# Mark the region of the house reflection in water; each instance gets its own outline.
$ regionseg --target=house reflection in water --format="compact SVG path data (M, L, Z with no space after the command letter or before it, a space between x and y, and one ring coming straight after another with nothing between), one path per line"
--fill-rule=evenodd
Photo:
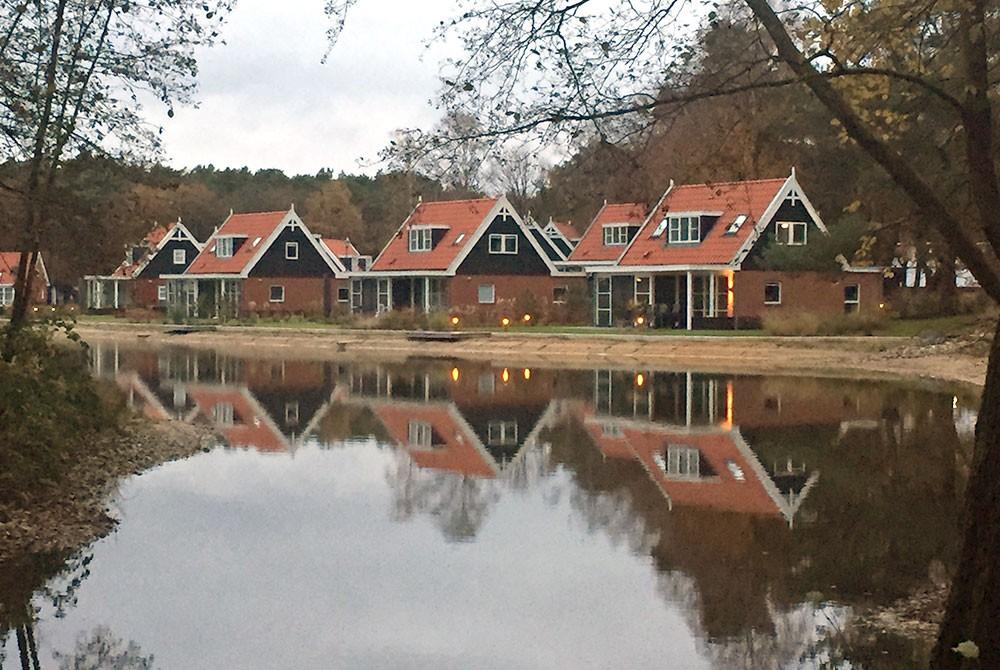
M391 455L386 476L394 519L430 518L447 541L472 542L511 489L538 495L545 505L567 505L589 533L599 533L651 561L662 597L684 616L711 658L758 654L768 667L794 662L815 623L805 594L834 589L832 601L851 604L875 597L889 603L925 583L930 564L950 562L967 454L956 430L953 396L865 382L636 370L562 370L500 366L483 362L414 360L376 364L343 360L272 360L177 348L97 346L92 349L94 369L123 387L131 405L152 419L175 419L212 425L230 447L293 455L299 449L377 449Z

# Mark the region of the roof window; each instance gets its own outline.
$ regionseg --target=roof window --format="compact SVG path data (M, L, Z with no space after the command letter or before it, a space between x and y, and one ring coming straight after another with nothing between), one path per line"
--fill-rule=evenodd
M744 214L738 214L735 218L731 224L727 227L726 232L727 235L732 235L739 231L742 225L744 224L748 217Z

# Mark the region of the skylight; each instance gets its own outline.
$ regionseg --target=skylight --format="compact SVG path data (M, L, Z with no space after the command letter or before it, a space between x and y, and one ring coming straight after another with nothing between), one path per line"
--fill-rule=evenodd
M460 244L464 239L466 233L462 233L458 235L453 244L456 245Z
M669 222L668 217L664 217L664 218L657 226L654 230L651 236L652 238L656 238L661 236L664 232Z
M732 223L728 226L726 230L726 234L734 234L738 231L748 218L746 214L740 214L735 217Z

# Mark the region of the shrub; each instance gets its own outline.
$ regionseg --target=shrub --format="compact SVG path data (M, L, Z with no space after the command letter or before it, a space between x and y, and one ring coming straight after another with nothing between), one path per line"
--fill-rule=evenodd
M824 317L808 312L793 314L769 314L764 316L762 322L763 328L768 334L783 336L825 336L848 335L873 335L884 327L887 319L884 314L876 312L855 313Z
M66 323L41 322L20 329L14 337L11 361L0 361L0 502L11 502L20 497L18 491L30 491L42 485L58 484L77 454L91 447L94 436L118 426L124 413L120 397L91 377L86 354L87 349ZM55 334L62 330L70 340L69 346L55 341ZM6 338L5 329L0 336Z

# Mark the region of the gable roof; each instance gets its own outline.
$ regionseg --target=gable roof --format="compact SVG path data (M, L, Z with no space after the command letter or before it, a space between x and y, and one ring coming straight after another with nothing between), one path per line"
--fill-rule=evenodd
M412 211L372 264L371 271L405 271L410 270L447 271L466 248L470 248L480 227L489 223L488 218L499 202L499 198L475 199L432 202L421 202ZM430 252L409 253L409 229L416 226L426 226L445 229L443 236Z
M793 190L820 229L826 233L826 228L799 185L793 172L788 178L706 183L670 186L647 218L645 223L618 261L618 265L631 267L657 265L687 266L710 265L735 265L741 262L770 222L787 195ZM651 236L666 216L673 213L711 213L720 217L705 233L699 243L666 245L666 230L656 237ZM748 217L737 230L731 233L727 230L739 214Z
M647 208L644 204L636 203L605 203L597 213L591 222L568 258L570 262L611 262L617 260L624 250L624 246L604 246L603 226L610 224L625 224L640 226L645 221Z
M546 228L551 227L555 228L567 241L575 243L581 239L581 233L575 228L571 222L558 222L551 219Z
M337 258L330 253L329 249L310 233L292 206L288 210L237 214L231 213L223 223L206 242L200 253L185 271L184 275L231 275L245 277L272 244L286 225L301 226L307 239L335 274L344 270ZM241 238L245 240L231 257L219 258L215 252L219 238L228 237Z
M0 251L0 285L14 285L20 264L21 251ZM43 281L46 286L50 285L42 254L39 252L36 264L36 273Z
M254 213L230 214L219 229L215 231L199 254L187 269L186 274L240 274L248 270L264 240L268 239L283 222L288 212L284 211L271 211ZM219 237L240 237L246 240L229 258L219 258L214 254Z
M336 257L356 257L361 255L357 248L353 244L349 238L342 239L326 238L321 238L322 244Z

